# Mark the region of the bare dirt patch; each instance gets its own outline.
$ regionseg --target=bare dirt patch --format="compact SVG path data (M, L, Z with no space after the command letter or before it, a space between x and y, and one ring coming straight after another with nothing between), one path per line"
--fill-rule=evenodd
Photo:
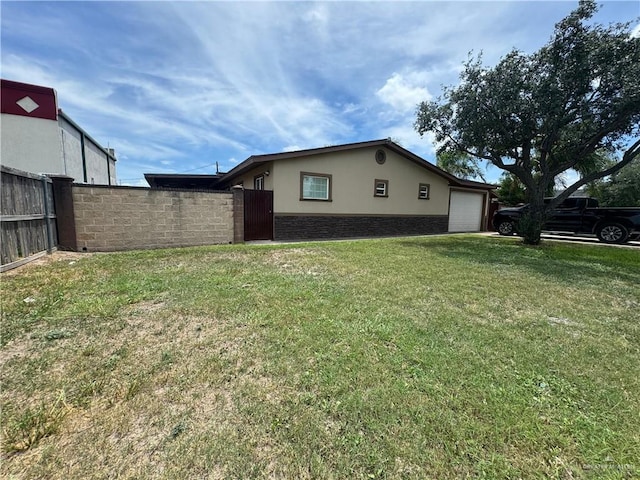
M316 276L320 276L326 273L326 268L323 264L313 261L316 256L323 253L316 250L312 250L300 248L293 248L295 249L275 250L269 253L267 257L267 263L277 266L280 272L285 273L292 274Z
M87 258L96 254L94 253L82 253L78 252L56 251L51 254L40 257L28 263L2 273L0 278L26 274L37 268L53 263L60 262L66 262L70 263L79 261L80 259Z
M10 341L0 349L0 364L5 365L10 361L27 358L32 355L35 342L30 336L24 336L23 337L17 338Z

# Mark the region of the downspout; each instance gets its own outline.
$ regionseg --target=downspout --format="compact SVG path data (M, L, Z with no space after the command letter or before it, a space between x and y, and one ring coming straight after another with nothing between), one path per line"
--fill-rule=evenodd
M62 147L63 162L64 170L64 175L68 175L67 164L66 154L65 143L65 133L64 129L61 129Z
M88 183L87 178L86 156L85 149L85 136L84 132L81 131L81 149L82 157L83 173L84 183Z
M109 154L107 150L106 156L107 168L107 173L108 185L111 185L110 170Z

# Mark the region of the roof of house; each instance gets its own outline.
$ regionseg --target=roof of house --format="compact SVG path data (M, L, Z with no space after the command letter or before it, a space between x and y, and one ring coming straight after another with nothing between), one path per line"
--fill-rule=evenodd
M228 172L214 175L155 174L151 173L145 174L145 178L151 187L160 188L218 188L222 186L230 186L235 178L262 164L275 161L293 159L323 154L375 147L383 147L395 152L401 156L421 167L448 180L450 185L458 187L489 190L495 189L496 185L468 180L460 179L432 164L410 151L402 147L389 139L375 140L286 152L256 155L252 155Z
M228 172L222 175L221 183L229 184L234 178L247 172L259 164L281 160L312 156L316 155L364 148L379 147L384 147L404 157L408 160L448 180L452 186L491 190L497 187L496 185L473 181L460 179L430 163L412 152L402 147L389 139L376 140L338 145L302 150L295 151L251 156Z
M191 189L216 189L220 183L221 174L212 175L192 174L158 174L148 173L143 175L152 188L177 188L182 189L186 188Z

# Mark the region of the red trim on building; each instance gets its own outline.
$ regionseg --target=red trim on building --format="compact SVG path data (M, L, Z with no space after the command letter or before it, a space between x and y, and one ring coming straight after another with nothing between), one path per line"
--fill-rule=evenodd
M27 84L2 79L0 82L0 109L1 113L53 120L57 120L57 106L56 93L53 88ZM31 112L27 111L17 103L24 99ZM27 96L31 101L26 100Z

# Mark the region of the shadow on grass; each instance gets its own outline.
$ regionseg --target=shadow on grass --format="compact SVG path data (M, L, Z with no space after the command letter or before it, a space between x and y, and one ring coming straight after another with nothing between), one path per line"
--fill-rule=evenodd
M604 248L597 246L570 244L543 243L537 246L528 246L515 239L499 239L475 237L460 237L456 238L436 238L404 240L399 243L404 247L426 249L429 253L452 259L457 259L498 269L526 270L565 282L576 283L583 279L609 281L616 279L634 285L640 284L640 256L637 251L626 249Z

